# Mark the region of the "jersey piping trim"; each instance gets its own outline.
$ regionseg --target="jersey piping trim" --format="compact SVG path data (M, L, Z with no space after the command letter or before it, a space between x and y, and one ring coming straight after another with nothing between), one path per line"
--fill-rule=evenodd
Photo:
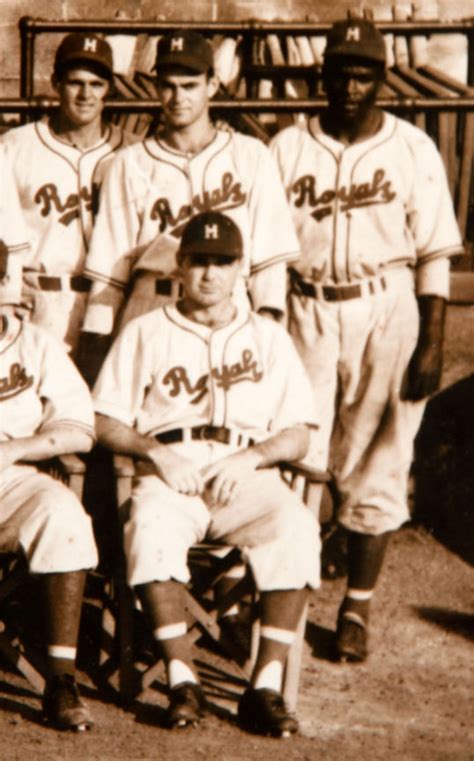
M430 253L424 254L419 254L417 260L415 264L416 267L420 266L430 261L440 258L448 258L465 253L464 247L460 244L456 244Z
M226 339L224 343L222 354L222 359L224 359L228 344L233 337L250 322L250 314L247 314L246 318L240 325L236 326L236 328ZM228 409L228 394L224 391L224 402L223 419L222 424L225 425L227 421ZM214 384L212 384L212 385L214 389ZM213 421L217 423L219 421Z
M252 274L259 272L278 263L287 262L292 262L298 259L300 255L299 250L294 252L284 253L266 260L263 262L256 264L251 267L250 272Z
M22 321L17 317L18 323L16 328L16 332L10 336L6 335L0 338L0 354L2 354L17 342L22 331L23 325Z
M126 281L121 281L117 279L106 276L96 271L85 268L82 274L89 279L103 283L107 285L112 285L117 288L121 290L125 290L127 283Z
M218 130L216 130L215 134L210 142L199 151L195 153L190 157L189 157L184 153L167 145L167 144L161 141L157 135L154 139L158 147L162 149L165 153L169 153L171 156L175 156L182 159L186 159L190 161L200 157L216 143L223 133ZM225 145L230 141L228 139Z

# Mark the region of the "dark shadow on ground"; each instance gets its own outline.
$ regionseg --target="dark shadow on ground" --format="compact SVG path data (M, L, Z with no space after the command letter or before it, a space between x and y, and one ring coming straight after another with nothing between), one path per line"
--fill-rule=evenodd
M415 503L413 519L428 528L440 542L474 566L474 373L438 394L429 403L415 445Z
M474 615L442 608L432 607L414 606L414 610L418 614L420 618L433 623L444 629L445 631L454 633L470 641L474 641Z
M306 626L305 639L312 649L312 656L320 660L335 661L335 632L312 622L308 621Z

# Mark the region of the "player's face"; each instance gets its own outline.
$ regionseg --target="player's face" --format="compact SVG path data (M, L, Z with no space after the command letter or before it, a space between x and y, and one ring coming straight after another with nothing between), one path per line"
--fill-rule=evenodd
M345 123L356 123L367 114L370 109L374 107L378 91L383 79L381 70L379 66L347 59L339 62L334 62L324 70L323 81L329 104L329 108Z
M229 299L233 291L240 267L240 260L232 257L220 256L213 256L206 254L195 254L185 256L180 262L180 271L185 297L201 308L212 307Z
M66 70L56 84L59 96L61 113L76 127L84 126L101 119L105 98L109 90L109 81L91 70L78 68Z
M175 129L182 129L190 126L208 117L208 103L215 93L217 88L217 80L213 77L209 78L206 74L197 74L181 69L162 73L158 80L158 95L161 102L164 116L168 125Z

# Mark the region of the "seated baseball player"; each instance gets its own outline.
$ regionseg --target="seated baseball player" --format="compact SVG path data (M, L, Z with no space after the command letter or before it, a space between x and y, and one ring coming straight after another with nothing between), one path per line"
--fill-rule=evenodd
M92 723L90 712L79 696L74 674L81 607L86 570L97 564L97 554L90 520L79 501L66 486L37 470L36 463L59 454L90 451L94 441L93 411L88 388L60 344L45 331L17 317L16 308L21 301L22 275L21 252L18 246L8 246L0 240L0 553L23 553L31 573L39 577L42 591L47 652L46 665L47 671L43 705L44 719L59 729L86 730Z
M167 305L130 321L112 345L94 389L99 442L116 452L135 456L138 462L125 538L129 583L138 595L166 664L169 686L168 724L173 727L197 723L206 706L186 636L183 586L190 578L186 560L189 547L205 538L239 546L249 564L261 597L261 641L250 685L240 700L238 713L242 725L250 730L279 736L297 732L297 721L288 713L281 694L283 666L305 602L307 590L319 585L319 533L316 520L278 475L277 462L301 459L308 449L309 425L315 425L311 388L289 336L281 326L235 303L230 296L241 266L243 246L240 230L228 216L217 212L202 212L189 221L184 230L177 258L184 296L174 305Z

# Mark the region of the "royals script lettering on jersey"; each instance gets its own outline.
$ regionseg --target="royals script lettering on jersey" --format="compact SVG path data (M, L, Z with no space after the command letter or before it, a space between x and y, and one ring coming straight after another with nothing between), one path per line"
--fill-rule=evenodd
M16 361L10 365L8 374L4 377L0 377L0 403L18 395L32 386L34 382L34 378L33 375L29 375L27 369Z
M243 349L241 361L229 365L224 363L220 368L213 367L210 372L201 376L195 384L191 383L187 370L182 366L172 367L163 378L164 385L171 385L170 396L175 397L183 391L194 397L190 400L192 404L197 404L209 390L209 378L215 379L217 388L221 388L226 392L232 385L246 381L257 383L263 378L263 372L258 369L257 362L253 356L253 352L249 349Z
M80 217L80 204L81 200L85 202L85 209L95 215L98 209L99 185L96 183L92 183L90 191L86 186L81 187L78 193L72 193L68 194L63 202L60 198L57 185L51 182L43 185L37 190L34 197L35 203L40 206L40 212L43 217L49 216L54 210L59 214L58 221L63 225L67 226Z

